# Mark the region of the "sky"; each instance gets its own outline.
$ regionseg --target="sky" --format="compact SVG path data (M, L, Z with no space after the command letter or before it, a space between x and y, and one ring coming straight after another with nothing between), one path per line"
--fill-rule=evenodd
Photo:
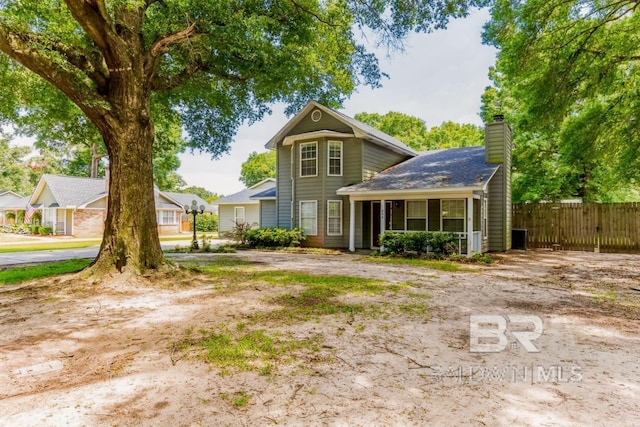
M469 17L451 22L447 29L428 34L413 34L405 44L405 51L393 53L388 58L386 50L377 51L381 70L390 76L382 80L382 88L360 87L344 104L342 112L352 117L359 112L377 113L384 114L392 110L424 119L428 128L448 121L482 125L479 115L482 94L490 82L488 78L489 67L495 64L496 49L482 44L481 39L482 25L490 19L488 10L473 10ZM208 154L188 153L180 154L181 166L177 171L189 185L203 187L212 192L222 195L228 195L242 190L244 186L239 180L242 163L246 160L251 152L265 152L264 144L284 126L290 118L283 113L284 105L275 105L272 114L251 126L242 126L234 139L230 152L213 161Z

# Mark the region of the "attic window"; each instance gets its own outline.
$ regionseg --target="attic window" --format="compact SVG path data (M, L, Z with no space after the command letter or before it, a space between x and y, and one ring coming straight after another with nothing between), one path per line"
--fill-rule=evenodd
M322 113L321 111L316 109L311 114L311 120L314 122L319 122L322 117Z

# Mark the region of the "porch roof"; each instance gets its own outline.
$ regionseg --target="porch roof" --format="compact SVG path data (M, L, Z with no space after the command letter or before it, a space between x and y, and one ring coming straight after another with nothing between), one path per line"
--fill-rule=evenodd
M405 191L457 189L470 188L483 188L489 181L500 165L485 162L485 150L484 146L428 151L397 165L391 167L377 174L369 180L353 185L340 188L336 193L343 195L354 195L390 191L400 192Z

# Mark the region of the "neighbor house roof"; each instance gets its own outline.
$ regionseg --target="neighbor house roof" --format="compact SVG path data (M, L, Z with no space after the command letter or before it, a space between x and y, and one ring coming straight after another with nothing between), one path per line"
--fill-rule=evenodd
M360 194L397 191L397 192L430 189L444 189L483 188L500 166L485 162L485 150L484 146L429 151L385 170L377 174L369 180L339 189L337 194Z
M274 178L268 178L251 187L212 202L213 205L236 204L256 204L260 202L252 197L268 190L275 189L276 183Z
M318 109L351 127L355 137L361 138L405 155L414 156L418 154L416 152L397 139L378 130L368 125L331 108L325 106L315 101L311 101L297 114L273 137L266 143L266 148L272 149L276 149L277 143L287 136L296 125L314 109Z
M29 199L29 203L33 204L40 196L45 187L49 188L55 200L56 207L66 208L67 207L76 207L96 200L107 195L105 187L105 179L77 177L57 175L44 174L41 178L33 194ZM41 206L46 208L51 206Z
M32 196L27 198L28 203L33 204L39 208L59 207L60 208L72 208L83 207L100 199L108 195L106 188L107 184L105 178L89 178L58 175L44 174L41 178ZM166 193L154 188L155 209L181 209L182 205L172 197L171 193ZM35 203L40 197L45 188L49 189L55 201L47 205L43 205Z
M260 200L261 199L275 199L276 197L277 191L275 186L273 187L268 189L251 196L251 199L256 199Z
M8 190L0 191L0 209L13 209L22 210L26 208L28 197L24 197L12 191Z
M197 195L189 193L184 193L172 192L164 191L163 193L172 199L180 204L180 206L189 205L190 207L194 199L197 203L198 207L204 204L206 212L213 212L213 207L209 204L203 199Z

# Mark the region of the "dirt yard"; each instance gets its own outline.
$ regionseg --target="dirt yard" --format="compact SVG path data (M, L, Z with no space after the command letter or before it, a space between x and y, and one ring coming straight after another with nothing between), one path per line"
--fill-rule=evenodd
M640 256L567 252L531 252L500 255L492 266L461 265L462 271L443 271L422 266L370 262L359 255L294 254L271 252L243 252L235 254L186 255L178 261L184 265L200 266L191 273L147 285L114 284L97 288L71 277L0 287L0 426L172 426L357 425L361 426L454 425L462 426L559 425L622 426L640 424ZM538 315L543 323L542 335L532 341L539 352L528 352L516 336L518 331L531 333L532 325L512 317L507 327L505 349L497 352L470 352L470 316Z

